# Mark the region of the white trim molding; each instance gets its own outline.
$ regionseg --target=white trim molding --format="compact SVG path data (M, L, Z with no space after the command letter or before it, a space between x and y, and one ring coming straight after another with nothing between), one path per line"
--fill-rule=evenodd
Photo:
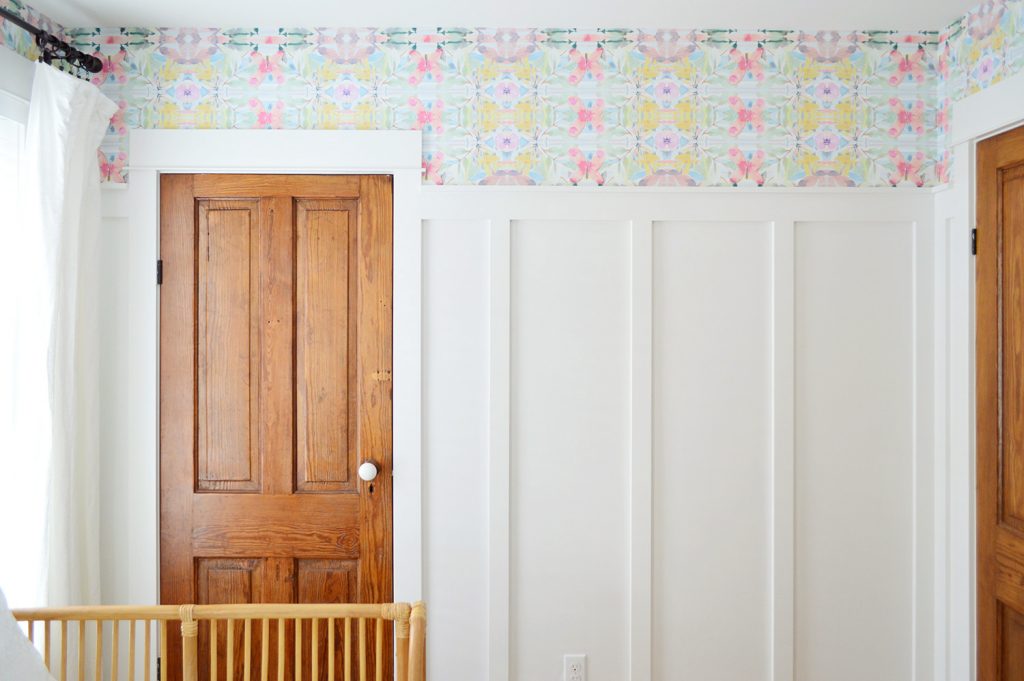
M1024 72L1020 72L998 83L953 104L951 115L952 132L950 146L954 148L965 143L975 143L979 140L1014 126L1024 121Z
M133 334L130 390L131 448L134 453L134 479L152 481L150 503L133 506L142 516L137 526L142 535L131 540L140 562L130 590L133 601L155 603L158 593L159 500L157 474L158 448L158 293L153 270L159 255L159 174L168 172L298 174L387 174L393 176L394 282L394 374L393 413L394 461L394 599L409 602L423 597L423 547L421 469L421 271L422 229L417 207L421 183L421 137L419 131L331 131L163 130L131 130L132 159L126 207L119 199L104 209L108 216L116 205L126 208L131 226L131 290L128 304Z

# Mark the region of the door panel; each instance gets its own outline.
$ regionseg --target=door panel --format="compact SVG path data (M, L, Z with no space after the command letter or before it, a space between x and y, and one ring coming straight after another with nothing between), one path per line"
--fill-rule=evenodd
M302 491L337 491L354 489L356 460L350 455L354 444L353 412L356 407L355 325L347 324L351 300L356 291L353 279L358 267L350 261L357 255L354 246L356 216L353 202L303 200L297 204L296 241L296 345L297 367L296 405L298 489Z
M984 141L978 145L977 231L977 449L978 507L978 681L1024 681L1024 568L1024 127Z
M259 203L255 201L226 202L198 201L197 315L198 329L197 356L198 490L258 490L260 483L259 449L251 445L259 437L254 431L259 420L257 395L252 392L258 386L259 354L252 349L258 345L259 318L251 301L258 301L259 245L258 222Z
M166 175L161 178L161 254L164 276L161 292L161 598L163 603L317 602L386 602L392 600L391 435L392 222L391 185L389 177ZM242 635L242 622L230 632L200 631L202 664L208 668L211 636L225 646ZM380 473L371 483L359 479L355 470L362 461L375 462ZM173 635L164 668L172 680L179 673ZM288 643L286 665L293 664L294 643ZM317 636L326 647L326 629Z

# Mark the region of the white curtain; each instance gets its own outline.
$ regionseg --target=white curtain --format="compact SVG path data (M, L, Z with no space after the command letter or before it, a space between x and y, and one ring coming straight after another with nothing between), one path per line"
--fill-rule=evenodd
M11 424L14 444L23 448L15 456L32 458L17 463L24 475L13 494L25 500L26 508L14 520L37 526L38 546L32 546L31 532L23 530L27 555L6 544L0 550L39 566L34 595L49 605L98 603L100 596L99 561L98 341L98 281L99 179L97 149L116 106L94 86L43 64L36 66L26 129L22 220L16 234L8 234L7 261L15 257L20 283L13 302L18 313L15 326L13 388L18 404L13 411L22 420ZM41 512L41 518L27 517L28 512Z

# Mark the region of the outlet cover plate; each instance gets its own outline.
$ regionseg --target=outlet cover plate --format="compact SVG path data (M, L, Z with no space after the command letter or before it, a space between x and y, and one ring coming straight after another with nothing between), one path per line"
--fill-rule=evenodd
M563 681L586 681L586 654L566 654L564 658Z

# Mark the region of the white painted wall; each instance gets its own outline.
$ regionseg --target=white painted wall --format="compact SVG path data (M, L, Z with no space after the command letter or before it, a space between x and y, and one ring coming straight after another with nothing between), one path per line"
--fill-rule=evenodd
M808 681L827 678L833 681L896 681L913 678L915 445L914 280L913 224L906 223L806 223L796 225L796 385L796 678Z
M653 507L654 679L771 680L771 498L772 494L771 385L771 224L760 222L660 222L654 224L653 397Z
M415 209L422 219L424 594L431 606L430 675L448 681L558 681L563 653L586 653L591 681L893 679L930 680L940 632L933 626L935 546L932 447L932 194L912 191L693 191L424 188ZM103 597L124 602L150 560L130 548L132 504L123 470L154 470L131 460L131 422L118 413L125 358L135 344L131 308L123 303L130 266L117 242L132 237L117 190L107 190L108 354L104 361L106 468L104 517L115 523L105 537L110 572Z
M627 492L630 419L630 236L628 223L596 220L550 221L525 220L511 224L511 298L510 579L511 613L510 675L514 679L559 679L564 653L587 653L589 681L619 681L626 677L627 653L625 646L604 643L626 641Z
M425 552L425 598L430 601L431 649L446 652L428 657L428 677L439 679L471 678L484 679L487 671L487 614L488 580L487 485L489 329L488 266L489 231L487 221L447 220L423 222L423 297L431 302L430 314L424 316L423 353L432 360L424 364L424 486L437 492L424 498Z

